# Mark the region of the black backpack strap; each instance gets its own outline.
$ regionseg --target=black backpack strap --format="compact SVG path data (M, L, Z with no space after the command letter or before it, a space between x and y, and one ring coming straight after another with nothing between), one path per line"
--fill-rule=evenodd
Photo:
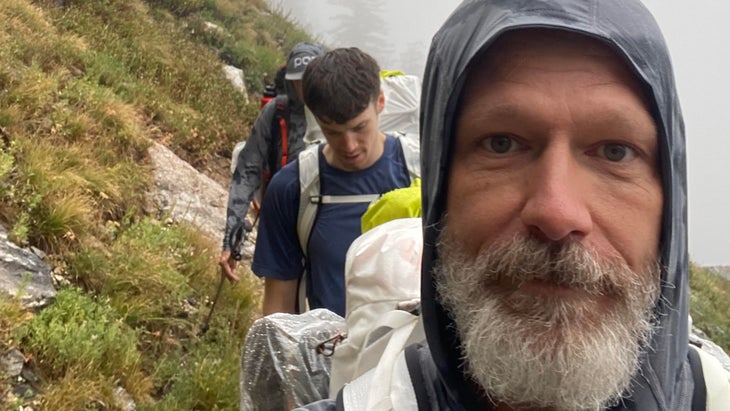
M694 383L694 391L692 401L692 406L691 411L706 411L707 392L701 360L700 356L698 352L699 348L690 344L688 351L688 357Z
M334 408L338 411L345 411L343 395L344 395L344 386L338 393L336 399L336 404L335 402L336 408Z
M420 358L418 351L419 344L412 344L405 348L404 352L406 363L412 386L414 390L419 410L426 410L430 409L429 395L426 386L426 382L421 371Z

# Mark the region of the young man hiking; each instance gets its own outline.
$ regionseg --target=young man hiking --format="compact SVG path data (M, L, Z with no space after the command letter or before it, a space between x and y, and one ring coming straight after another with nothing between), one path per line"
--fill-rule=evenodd
M302 172L311 173L300 160L284 168L272 179L264 199L252 269L255 274L265 278L263 313L294 312L298 310L297 299L300 280L306 270L306 295L310 308L326 308L342 316L345 310L344 265L346 252L350 244L360 233L360 220L370 201L358 200L359 196L375 196L410 184L411 180L400 140L380 132L378 118L386 103L380 88L379 66L372 57L356 48L341 48L326 53L309 64L303 76L303 99L316 118L327 142L316 148L315 170L318 174L320 197L304 199L304 203L319 202L313 226L302 243L298 229ZM333 201L319 201L326 196Z
M239 279L234 271L238 261L231 258L231 251L236 238L244 228L249 207L256 190L265 182L265 174L272 175L287 163L295 160L297 155L305 148L304 138L307 127L305 116L305 108L301 92L302 76L307 65L313 60L324 53L324 49L317 44L299 43L290 52L286 66L285 85L286 93L275 97L264 106L255 122L245 146L240 152L229 190L226 225L224 233L222 249L219 262L225 275L233 282Z

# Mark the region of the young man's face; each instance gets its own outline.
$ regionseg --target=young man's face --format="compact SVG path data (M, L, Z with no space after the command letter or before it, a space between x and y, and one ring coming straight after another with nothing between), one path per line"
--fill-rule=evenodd
M318 122L327 141L327 145L323 151L329 164L336 168L346 171L356 171L368 168L379 159L383 152L384 135L379 130L378 118L384 107L384 97L382 91L377 101L369 104L365 110L355 117L343 124L327 123L318 119Z
M292 80L293 87L298 100L303 103L303 100L302 80L301 79L299 80Z
M590 401L620 395L635 371L641 346L650 331L651 310L658 295L658 253L663 199L658 164L657 131L637 80L608 48L586 38L559 36L547 41L534 32L516 32L491 48L481 63L472 68L464 90L456 126L454 151L448 180L446 226L440 248L440 291L455 318L472 372L488 392L497 392L497 398L528 401L567 409L598 406ZM541 363L539 372L520 362L521 357ZM511 364L497 363L508 357Z

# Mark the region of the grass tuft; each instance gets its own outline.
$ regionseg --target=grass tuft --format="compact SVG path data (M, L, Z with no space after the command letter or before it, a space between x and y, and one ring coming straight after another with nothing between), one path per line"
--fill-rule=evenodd
M690 269L690 308L694 326L702 330L715 343L723 348L726 352L730 353L730 318L728 314L730 310L730 281L704 268L691 264Z
M237 409L239 401L238 395L239 391L238 382L240 343L236 337L224 331L216 331L215 339L220 342L217 346L200 344L194 347L191 352L182 359L179 353L168 354L160 361L154 375L161 383L165 381L168 385L168 391L163 400L153 406L155 410L194 410Z

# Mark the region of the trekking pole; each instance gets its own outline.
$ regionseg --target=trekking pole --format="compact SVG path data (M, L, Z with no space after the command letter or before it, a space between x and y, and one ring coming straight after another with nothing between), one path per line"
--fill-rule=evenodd
M236 238L233 245L231 255L234 260L240 261L242 257L242 248L249 234L253 229L257 222L258 218L258 214L257 214L253 224L249 225L244 224L244 226L237 231ZM201 327L199 335L205 334L210 329L210 322L221 293L225 279L225 275L221 266L220 271L220 277L213 303L204 323ZM246 232L242 236L241 232Z
M216 293L214 298L213 303L204 323L203 324L199 332L199 335L203 335L209 330L210 326L210 320L212 316L220 295L225 279L224 275L221 271L220 280L218 284ZM221 267L220 270L224 270Z

